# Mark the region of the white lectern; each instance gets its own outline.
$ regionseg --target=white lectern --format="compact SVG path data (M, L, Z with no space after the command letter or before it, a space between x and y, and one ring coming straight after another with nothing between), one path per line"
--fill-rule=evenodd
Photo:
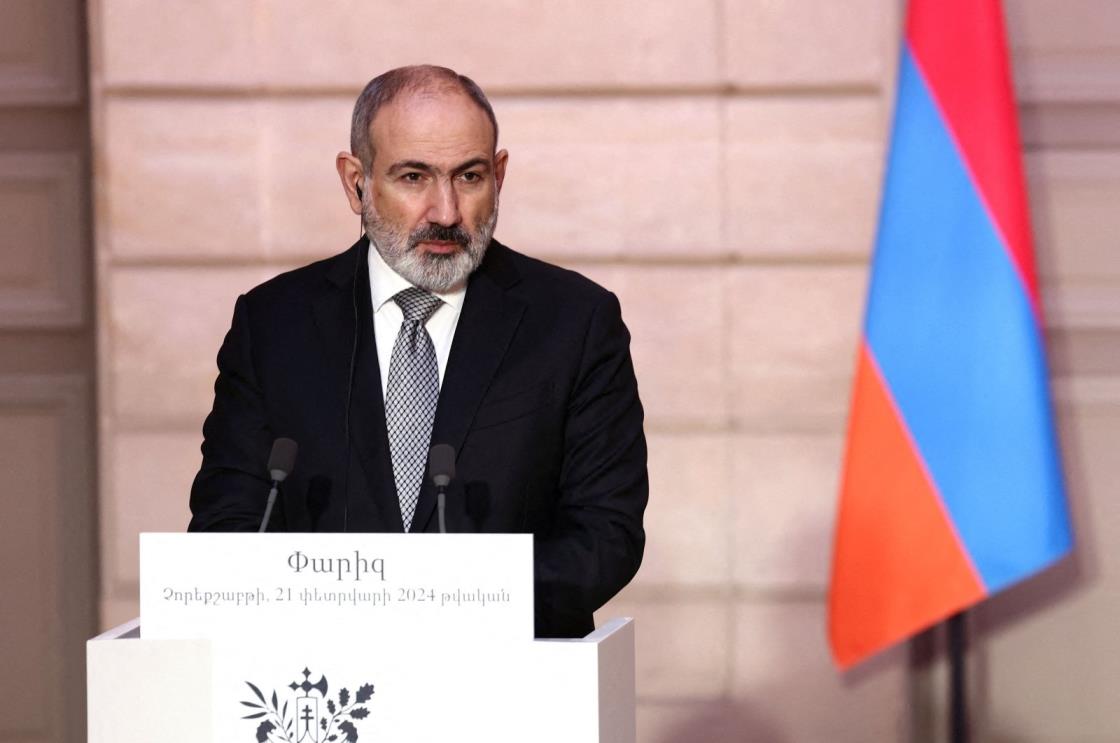
M187 535L142 535L141 554L141 618L91 639L87 644L89 743L192 742L350 743L361 740L400 743L446 741L635 743L633 620L617 618L579 640L532 640L532 537L519 535Z

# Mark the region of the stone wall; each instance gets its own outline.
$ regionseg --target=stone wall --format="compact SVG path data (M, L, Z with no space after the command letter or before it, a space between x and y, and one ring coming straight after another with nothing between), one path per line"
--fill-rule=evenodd
M422 61L448 65L475 78L491 95L511 157L497 237L520 250L576 268L618 293L631 331L652 452L649 545L640 577L600 614L638 617L639 736L642 741L854 741L924 739L936 730L938 668L912 661L903 647L844 677L833 670L824 641L824 599L846 410L878 200L902 8L896 0L681 0L530 3L524 2L201 0L171 5L143 0L92 0L91 5L100 394L103 623L136 615L136 534L142 530L181 530L188 517L186 494L199 459L200 425L211 403L215 356L238 294L275 273L342 250L359 233L334 174L333 155L348 144L348 109L365 80L389 67ZM1120 195L1120 48L1116 47L1117 9L1109 0L1007 2L1021 93L1044 292L1051 320L1063 427L1083 550L1080 558L986 609L976 620L979 720L996 740L1103 740L1108 706L1085 708L1070 696L1065 717L1045 718L1030 700L1061 692L1064 686L1029 669L1065 658L1051 639L1065 636L1101 680L1120 668L1102 613L1116 605L1120 509L1110 497L1108 439L1120 426L1120 288L1116 195Z

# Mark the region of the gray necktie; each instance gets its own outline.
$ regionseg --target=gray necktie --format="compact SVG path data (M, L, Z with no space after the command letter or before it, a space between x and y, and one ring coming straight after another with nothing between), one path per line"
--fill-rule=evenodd
M442 303L439 298L421 289L410 288L397 293L393 299L401 309L404 317L392 351L386 393L385 410L392 465L405 533L409 531L415 511L425 469L435 411L439 392L438 368L433 344L424 324Z

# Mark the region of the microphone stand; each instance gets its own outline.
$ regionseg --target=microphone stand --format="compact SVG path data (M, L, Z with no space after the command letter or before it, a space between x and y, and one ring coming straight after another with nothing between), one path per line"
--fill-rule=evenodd
M445 495L446 486L437 486L437 508L439 531L442 534L446 534L445 513L445 509L446 493Z
M257 533L262 533L266 531L278 493L279 481L273 479L272 486L268 498L265 512Z
M439 533L446 534L445 508L446 494L446 489L455 476L455 449L447 444L437 444L432 446L429 455L428 468L432 482L436 488Z

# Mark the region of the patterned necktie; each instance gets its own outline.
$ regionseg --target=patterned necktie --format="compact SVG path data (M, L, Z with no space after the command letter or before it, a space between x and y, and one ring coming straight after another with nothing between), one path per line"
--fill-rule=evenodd
M421 289L410 288L397 293L392 299L401 309L404 317L392 351L386 393L385 410L392 465L405 533L409 531L415 511L425 469L434 417L439 391L438 367L433 343L424 325L442 303L439 298Z

